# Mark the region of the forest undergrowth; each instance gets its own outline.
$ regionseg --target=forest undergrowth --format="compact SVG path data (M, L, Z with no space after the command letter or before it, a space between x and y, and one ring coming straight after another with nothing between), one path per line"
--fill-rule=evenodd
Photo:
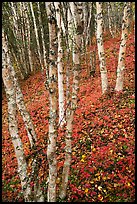
M80 76L80 87L78 95L78 105L74 116L72 142L72 160L67 195L64 202L133 202L135 199L135 75L135 54L134 35L130 33L127 43L124 87L123 91L119 93L115 93L114 89L116 81L116 72L120 41L120 37L112 39L108 39L104 42L104 46L106 57L106 63L108 72L109 90L107 94L101 96L101 81L99 69L99 62L97 56L96 68L96 72L94 77L87 76L87 66L83 61ZM37 146L39 161L39 180L46 199L47 185L48 168L46 152L47 147L48 127L48 113L49 109L48 92L45 88L44 83L44 76L39 72L21 83L21 86L26 106L31 116L38 137ZM11 202L22 202L23 198L20 181L17 172L17 162L8 129L8 117L6 96L4 94L2 102L2 201ZM57 187L59 189L61 182L61 176L64 159L65 135L65 130L58 130L57 147L58 172ZM23 143L29 171L32 162L29 142L22 118L19 111L17 115L18 121L19 133ZM94 49L94 45L88 49ZM58 199L59 203L62 200Z

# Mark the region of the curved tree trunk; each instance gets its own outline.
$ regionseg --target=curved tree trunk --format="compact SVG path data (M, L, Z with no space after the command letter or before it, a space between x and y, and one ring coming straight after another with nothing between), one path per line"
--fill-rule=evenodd
M97 38L98 52L100 64L101 79L102 87L102 92L103 94L107 91L108 87L107 71L106 66L106 62L104 50L103 41L103 31L102 27L103 23L102 12L102 3L100 2L96 2L97 16Z
M3 34L2 38L3 48L3 64L2 75L8 101L8 110L9 126L9 130L14 148L18 164L18 171L20 179L25 201L32 201L31 196L31 190L30 185L28 181L29 179L27 175L27 165L24 152L23 149L23 145L18 133L18 129L17 120L16 116L17 116L16 97L16 92L13 77L11 74L11 71L13 70L10 69L11 65L9 57L7 45Z
M7 89L8 83L11 83L12 85L11 89L12 88L14 92L15 96L15 101L13 105L17 108L18 107L19 110L23 119L28 135L28 136L31 146L32 151L37 148L35 143L37 138L36 139L36 135L32 121L29 114L26 109L24 102L22 93L16 77L15 74L14 68L12 66L10 61L10 57L8 53L8 48L6 42L3 37L3 45L5 53L4 55L3 62L5 62L3 72L3 80L5 80L6 91ZM30 181L34 182L35 189L34 190L34 197L33 194L30 189L29 191L30 197L31 202L33 200L40 202L43 202L44 200L37 177L38 173L37 169L38 165L38 162L36 158L33 158L32 165L32 171L30 176L27 175L27 171L26 169L26 173L24 172L26 176L27 180L25 185L29 185ZM25 166L26 167L23 167L27 169L27 165L26 163L25 154L23 159L22 160L18 154L16 154L18 160L23 162ZM20 143L21 147L22 155L24 154L23 147L23 146L19 137L20 136L17 136L17 138L18 143ZM9 98L10 101L12 97L13 99L13 95L7 95ZM18 127L15 127L15 132L16 130L17 134L18 135ZM28 200L28 197L27 199L24 191L24 198ZM11 104L9 102L8 107L9 109L11 105ZM8 74L10 77L10 81L9 79L7 79ZM14 145L14 140L12 140L15 148L16 142ZM8 89L11 93L10 88L9 86ZM12 138L12 132L10 132ZM9 126L11 124L11 120L10 122ZM20 163L17 165L21 165L21 163ZM14 117L14 121L15 123L15 119ZM17 125L16 122L15 125ZM22 179L21 176L20 179ZM6 52L7 49L7 54ZM31 187L26 187L29 188ZM17 103L17 107L16 106ZM16 149L15 152L16 153Z

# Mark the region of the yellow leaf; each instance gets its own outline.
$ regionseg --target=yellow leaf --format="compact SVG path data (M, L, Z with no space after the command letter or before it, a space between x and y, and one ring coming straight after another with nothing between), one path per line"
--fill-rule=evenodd
M58 177L56 181L57 184L61 183L60 182L60 178Z
M98 196L99 200L101 200L102 202L103 198L103 197L100 193Z
M94 148L91 150L94 152L97 150Z
M86 155L82 155L82 159L85 159L86 157Z
M130 186L131 186L130 182L128 182L127 185Z
M120 124L117 126L120 128L122 128L122 125Z
M106 180L106 176L105 176L101 179Z
M114 183L114 187L117 187L119 185L116 183Z
M98 186L98 190L101 191L102 187L100 186Z
M113 152L113 150L110 150L111 155Z
M81 162L85 162L85 160L83 159L81 159Z
M89 192L88 191L87 187L85 190L85 193Z
M103 128L100 132L101 132L101 135L104 131L104 130Z

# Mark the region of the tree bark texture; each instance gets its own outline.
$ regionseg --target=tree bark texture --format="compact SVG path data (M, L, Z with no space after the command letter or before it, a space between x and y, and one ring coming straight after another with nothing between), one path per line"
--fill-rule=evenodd
M57 168L56 149L57 129L57 120L56 122L57 116L57 63L56 65L57 57L57 45L56 26L56 20L54 14L53 16L52 7L52 3L50 2L46 2L46 6L48 18L49 34L49 48L50 46L49 55L49 63L50 61L49 68L49 100L50 104L49 123L49 134L47 152L47 156L49 167L49 181L48 186L47 201L50 202L56 202L56 188Z
M59 103L59 123L60 127L61 125L62 127L65 122L64 113L64 95L63 78L63 64L62 59L63 61L63 56L62 39L62 32L61 23L62 19L60 11L60 6L59 8L60 3L58 2L54 2L55 7L56 11L56 15L58 30L57 36L58 40L58 52L57 61L58 77L58 87Z
M102 27L103 23L102 12L102 3L100 2L96 2L97 18L97 40L98 52L100 64L101 79L102 87L102 92L103 94L107 91L108 87L108 80L107 75L106 62L104 49L103 42L103 31Z
M62 178L62 182L60 191L60 195L59 195L61 199L65 198L66 194L67 187L68 183L68 179L70 170L71 160L71 154L72 150L71 148L72 132L73 128L72 124L73 120L74 112L76 108L77 104L77 95L79 88L79 80L80 62L80 47L79 47L81 44L81 32L78 32L79 26L81 25L80 18L81 17L77 16L76 8L73 2L70 2L70 7L72 15L74 19L74 23L75 29L73 41L73 54L72 52L73 57L73 61L74 65L73 70L74 75L73 78L72 91L72 95L70 107L67 108L66 115L67 123L66 127L66 131L65 144L66 142L65 151L65 160L63 168Z
M124 10L124 12L122 24L122 29L121 40L119 54L118 65L117 70L117 74L115 90L118 91L122 91L123 89L124 76L125 62L126 48L126 44L128 36L128 20L130 8L129 5L130 2L126 2Z
M25 201L31 201L31 190L30 185L28 181L29 179L27 175L27 165L23 149L23 145L21 140L19 136L18 129L17 120L16 115L17 117L16 95L16 92L13 77L11 73L12 70L10 69L11 65L8 52L8 48L6 42L4 38L4 33L2 37L3 49L3 57L2 55L3 61L3 65L2 74L3 80L5 87L8 103L8 116L9 126L9 130L14 148L18 164L18 171L20 179Z

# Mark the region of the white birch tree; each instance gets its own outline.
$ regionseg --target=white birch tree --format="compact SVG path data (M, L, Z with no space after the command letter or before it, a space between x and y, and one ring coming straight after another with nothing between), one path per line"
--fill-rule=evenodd
M102 9L102 3L100 2L96 2L97 19L97 33L96 31L97 39L98 52L100 64L101 79L102 87L102 92L103 94L107 91L108 87L108 80L107 75L106 62L104 50L103 41L103 31L102 26L103 26Z
M33 8L33 6L32 2L29 2L30 4L31 11L33 19L33 21L35 32L36 39L37 45L37 49L40 63L40 65L43 72L44 69L42 61L41 53L40 49L41 51L40 46L39 39L37 25L36 24L36 20Z
M33 68L32 56L31 49L31 45L30 47L31 43L31 39L30 26L29 11L28 3L27 2L23 2L22 4L24 15L26 19L26 27L27 25L26 31L26 35L27 45L26 43L27 47L29 60L30 67L30 71L33 72L34 69Z
M109 29L111 35L114 39L114 29L113 31L114 27L115 26L112 27L113 20L112 17L112 11L110 2L107 2L108 13L108 17Z
M47 201L50 202L56 202L56 187L57 169L56 148L57 132L57 121L56 123L57 115L57 63L56 65L57 57L57 45L56 26L56 20L52 8L53 10L52 6L53 6L51 2L46 2L46 6L48 18L49 34L49 81L49 101L50 105L49 120L49 135L48 139L47 156L49 167L49 179L48 184Z
M75 110L77 105L77 95L79 88L79 80L80 62L80 53L81 39L81 35L83 30L81 26L80 16L79 14L81 14L82 10L79 10L79 13L78 15L77 9L76 5L72 2L70 2L70 7L73 19L74 19L74 25L75 31L74 29L73 47L73 51L72 55L73 57L73 64L74 62L73 69L73 74L74 72L73 79L71 101L70 107L67 108L66 117L66 123L67 121L66 127L66 131L65 144L66 142L65 151L65 160L63 168L62 179L61 187L60 191L60 195L59 195L61 199L65 198L66 194L67 187L68 183L68 178L70 170L71 160L71 150L72 152L71 146L71 142L73 126L72 125L74 113Z
M57 37L58 39L58 52L57 61L58 77L58 87L59 109L59 125L62 127L65 122L64 111L64 95L63 78L63 56L62 39L63 36L61 35L63 34L62 27L62 20L63 22L60 9L60 3L58 2L54 2L55 7L56 11L56 17L58 29Z
M45 44L44 37L44 31L42 23L41 14L40 6L39 2L37 2L38 8L38 16L40 25L41 37L42 41L43 55L44 67L46 70L46 79L48 80L49 75L48 70L47 55Z
M7 96L10 102L12 96L13 99L13 95L8 95L8 93L12 91L10 91L10 86L8 86L8 83L12 84L11 89L12 87L15 96L14 100L13 108L15 105L14 113L12 109L13 114L17 111L17 106L19 110L24 121L31 147L31 151L36 150L36 139L37 141L36 135L32 121L28 112L26 109L24 102L22 93L16 77L16 75L10 59L10 55L7 43L4 37L4 32L3 35L3 40L2 38L3 46L3 80L5 80L5 84ZM26 178L26 183L24 184L22 182L22 176L20 176L20 178L24 195L24 199L26 200L30 199L30 201L35 200L33 201L43 202L44 200L41 189L36 176L38 173L37 169L38 164L37 161L37 157L34 157L32 163L32 171L30 176L27 175L27 167L26 160L23 149L23 146L18 134L18 129L17 125L16 116L15 114L14 122L16 122L15 125L15 129L17 136L17 143L21 145L21 150L20 150L22 155L20 159L20 154L16 154L16 148L17 144L14 142L14 138L12 141L14 146L16 156L19 161L18 164L19 168L21 168L21 160L25 166L24 165L24 170L23 174L25 174ZM32 180L34 183L34 195L32 192L29 185ZM24 185L28 186L27 187L29 192L29 196L27 199L26 195L26 192L24 192ZM8 103L8 110L10 109L11 111L11 105L12 104ZM10 133L12 138L13 133L9 128ZM10 125L12 126L10 119L9 120L9 127ZM8 80L7 76L8 77L10 78ZM9 73L8 74L8 75L5 74Z
M20 66L22 67L23 71L21 71L23 74L23 75L20 75L24 78L24 71L27 76L27 71L26 64L23 62L25 61L24 56L23 48L20 42L21 42L21 32L19 28L19 26L17 22L18 22L19 17L15 9L14 3L12 1L11 3L11 9L13 13L12 19L13 21L12 27L13 31L15 37L17 42L16 44L18 51L18 53L20 61Z
M119 54L118 62L117 73L116 83L115 90L118 91L122 91L123 89L124 76L125 62L126 48L126 44L128 37L128 21L130 8L129 5L130 2L127 2L125 3L124 12L122 24L122 29L121 40Z
M18 130L17 119L17 114L16 97L16 93L13 78L12 74L11 76L10 61L8 52L8 48L5 40L4 33L2 33L3 53L2 57L3 61L3 64L2 75L8 101L8 112L9 126L9 130L14 148L18 164L18 172L21 182L22 189L25 201L31 201L31 190L30 185L28 181L29 179L27 173L27 165L23 149L23 145L21 140L19 136Z

